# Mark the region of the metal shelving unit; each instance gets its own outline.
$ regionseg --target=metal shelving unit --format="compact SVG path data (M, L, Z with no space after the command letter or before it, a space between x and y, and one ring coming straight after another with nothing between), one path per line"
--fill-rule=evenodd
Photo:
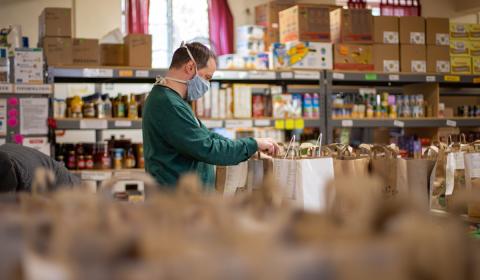
M407 74L397 73L393 74L385 73L371 73L325 71L325 93L326 115L325 115L328 139L328 143L333 141L333 130L336 128L363 128L367 129L384 128L430 128L453 127L480 127L480 118L425 118L371 119L354 119L350 118L342 119L332 119L332 95L338 93L353 93L358 92L358 88L363 87L374 87L378 90L384 90L393 93L402 93L401 86L412 84L429 83L438 83L440 88L440 96L480 96L480 90L477 89L480 83L480 76L470 75L436 74Z

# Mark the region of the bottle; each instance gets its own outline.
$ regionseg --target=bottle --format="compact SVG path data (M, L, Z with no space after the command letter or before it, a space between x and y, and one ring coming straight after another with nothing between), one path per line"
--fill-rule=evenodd
M94 161L92 155L87 155L85 159L85 169L93 169L94 167Z
M105 117L108 118L112 118L112 104L109 97L107 95L104 102Z
M303 114L304 118L312 118L313 116L313 106L312 101L313 103L312 97L309 93L305 93L307 94L304 94L303 108Z
M133 94L131 94L129 103L128 104L128 118L131 119L137 119L138 117L138 103L137 103Z
M86 118L95 118L96 112L95 108L95 104L91 102L90 102L83 104L83 117Z
M366 117L369 118L373 118L374 116L374 98L372 96L368 99L366 99Z
M70 169L76 169L76 159L75 152L74 150L70 150L68 154L67 164L67 168Z
M105 104L102 99L100 95L95 102L95 107L96 117L100 119L106 118Z
M85 169L86 165L85 158L83 155L79 155L81 156L78 156L77 161L77 167L80 171L81 170Z
M144 153L143 144L138 144L137 153L137 167L143 169L144 167Z
M127 154L125 158L125 165L124 163L125 168L134 168L136 164L135 155L134 155L132 147L130 147L127 152Z
M114 101L113 106L114 104L114 117L117 118L125 118L126 116L125 111L125 105L123 101L121 100L123 99L121 94L119 93L117 97Z
M315 93L312 96L312 118L319 118L320 111L319 102L319 94Z
M83 103L82 99L78 96L74 96L72 100L71 101L71 117L74 118L82 118L83 116L82 111L83 107Z

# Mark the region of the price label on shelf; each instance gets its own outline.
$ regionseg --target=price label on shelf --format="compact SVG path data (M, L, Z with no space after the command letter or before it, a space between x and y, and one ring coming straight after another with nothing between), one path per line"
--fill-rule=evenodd
M400 80L400 76L398 75L389 75L388 78L390 81L398 81Z
M286 129L285 128L285 120L276 120L275 123L275 129L280 130Z
M82 180L99 181L103 181L111 178L112 176L112 172L108 171L82 171L81 174L81 178Z
M291 72L280 72L280 77L283 79L293 79L293 73Z
M270 120L266 119L263 120L261 119L257 120L254 120L254 126L257 127L267 127L272 125L270 124L272 124Z
M86 77L94 77L92 78L99 77L113 77L113 70L111 69L101 69L89 68L85 68L83 71L83 76Z
M353 127L353 121L351 120L342 120L341 125L343 127Z
M119 77L133 77L133 70L119 70Z
M52 93L52 85L48 84L38 85L30 85L24 84L26 85L15 85L14 89L15 93L34 94L48 94Z
M446 126L452 127L456 127L457 126L457 122L452 120L447 120L446 122Z
M403 121L395 120L394 120L394 123L393 123L395 127L399 127L402 128L406 125L405 124Z
M436 76L426 76L426 82L435 82L436 80Z
M13 85L11 84L0 84L0 93L13 93Z
M226 120L225 123L225 127L228 128L252 128L253 126L253 121L251 120Z
M149 71L147 70L136 70L135 72L135 76L141 78L145 78L149 77Z
M377 74L372 73L369 73L365 74L365 80L368 81L376 81L378 78Z
M223 126L223 121L221 120L202 120L203 124L208 128L222 128Z
M80 129L106 129L108 128L108 124L107 120L87 119L83 120L80 120Z
M268 80L272 80L276 79L276 73L272 71L252 71L250 72L249 73L249 78L251 79Z
M295 120L293 119L287 119L285 122L285 129L289 130L293 130L295 127Z
M315 80L319 80L320 78L320 72L316 71L294 71L295 77L295 79Z
M132 127L132 123L131 121L123 120L117 120L114 122L114 126L118 128L128 128Z
M304 129L305 125L305 123L304 119L296 119L295 122L295 129L300 129L298 130Z
M345 78L345 74L343 73L333 73L333 79L340 80L344 80Z
M454 75L445 75L444 78L445 81L452 82L460 82L461 78L460 80L460 76Z

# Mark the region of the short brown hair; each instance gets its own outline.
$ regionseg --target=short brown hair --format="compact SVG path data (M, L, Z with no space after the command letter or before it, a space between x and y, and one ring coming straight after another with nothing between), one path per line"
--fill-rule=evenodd
M194 59L197 64L198 69L202 69L202 68L206 67L207 63L210 58L216 59L216 56L213 51L212 51L202 44L197 42L194 42L185 44L190 52ZM185 47L180 47L174 52L170 66L170 69L177 69L190 61L191 59Z

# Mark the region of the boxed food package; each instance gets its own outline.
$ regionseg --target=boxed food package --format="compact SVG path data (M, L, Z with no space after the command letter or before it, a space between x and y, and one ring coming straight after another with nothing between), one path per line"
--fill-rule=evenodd
M230 54L219 56L218 59L218 69L238 69L261 70L267 70L269 67L269 53L259 53L255 55Z
M333 66L332 43L306 42L287 42L286 45L286 51L288 58L288 66L292 68L307 69L326 69L331 70Z
M450 23L450 38L459 39L467 39L469 38L468 29L469 25L464 23Z
M375 67L375 71L390 73L396 73L400 72L400 59L399 46L391 44L375 44L373 47L373 58Z
M450 57L451 65L451 73L454 74L471 74L472 72L472 61L471 57L467 56L452 56Z
M261 26L265 27L264 45L265 43L265 51L268 51L272 43L278 42L280 41L279 32L279 12L292 6L294 4L284 3L278 3L273 1L263 4L255 6L255 24Z
M73 65L73 52L72 39L65 37L45 37L38 43L43 49L47 65Z
M379 44L399 44L399 21L398 17L388 16L373 16L374 36L374 43Z
M425 19L421 17L415 16L403 16L405 17L400 17L399 21L400 39L400 44L408 44L425 45L426 41L425 30Z
M470 56L480 56L480 41L471 40L470 42L469 40L469 52Z
M449 46L449 18L426 18L426 33L427 39L426 44L430 45Z
M124 66L126 65L125 60L125 51L124 44L100 44L100 59L101 65L108 66Z
M453 56L468 56L470 53L470 41L461 39L451 39L450 42L450 55Z
M125 55L125 59L126 65L136 67L143 67L150 68L152 64L152 36L148 34L128 34L124 39Z
M12 83L29 84L42 84L44 79L43 64L43 52L41 48L18 48L14 50L14 55L11 59L10 67L14 69L10 71L12 76L11 81Z
M39 38L48 37L72 37L72 25L71 8L45 8L39 17Z
M373 17L370 10L366 9L348 9L339 8L330 13L331 36L334 43L372 43L374 30L373 25Z
M422 45L401 45L400 49L401 51L401 72L410 73L424 73L427 71L426 54L426 46Z
M0 47L0 83L7 83L9 82L10 74L8 53L8 49L5 47Z
M480 73L480 57L472 57L472 73L476 75L479 75Z
M334 44L334 69L341 70L348 70L369 71L374 70L374 66L373 62L372 53L373 49L372 45L352 44Z
M100 52L99 43L98 39L92 39L74 38L73 41L73 64L76 65L93 66L100 65Z
M472 40L480 40L480 24L469 24L468 27L468 31L469 39Z
M282 69L287 68L289 67L288 62L289 62L288 58L286 45L283 43L273 43L270 47L270 58L269 63L270 69Z
M450 64L450 55L448 46L444 46L428 45L427 48L427 72L432 73L450 73L451 69Z
M253 55L264 51L265 47L264 40L264 36L265 34L263 26L251 25L247 25L243 26L237 27L236 45L236 49L237 53L244 55Z
M280 42L284 43L294 41L330 42L330 7L328 6L299 4L279 12L279 16Z
M233 106L234 104L233 114L235 118L252 118L252 88L250 85L242 84L233 84Z

